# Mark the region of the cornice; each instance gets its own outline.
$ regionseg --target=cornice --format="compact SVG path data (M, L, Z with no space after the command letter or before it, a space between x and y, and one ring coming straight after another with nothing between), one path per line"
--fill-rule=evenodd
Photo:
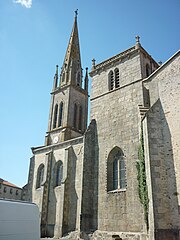
M52 129L51 130L46 132L47 134L54 133L58 133L63 131L64 130L69 129L78 133L83 134L84 132L80 130L78 130L75 128L67 125L63 127L60 127Z
M107 67L113 63L119 61L125 57L127 57L135 53L136 52L141 52L149 58L151 59L154 64L158 67L159 67L158 63L155 61L141 45L136 45L132 47L106 60L98 64L94 65L94 66L89 74L92 77L98 73L101 70Z
M72 87L73 88L82 93L85 95L88 95L88 92L79 86L76 86L71 84L67 84L67 85L57 87L57 88L52 90L51 95L56 94L60 92L62 92L68 88Z
M97 73L97 71L108 66L113 62L115 61L119 61L122 58L128 55L129 54L134 53L136 50L137 52L137 50L136 46L134 46L130 48L110 58L109 58L106 60L98 64L96 64L89 74L91 77Z
M31 148L31 149L33 153L33 154L37 154L43 152L51 151L55 149L63 148L68 147L72 145L79 144L79 143L83 143L84 136L80 136L82 137L79 137L69 140L59 143L46 146L34 147Z
M112 93L119 90L120 89L122 89L131 85L138 83L139 82L144 80L141 78L132 82L119 87L110 91L108 91L104 93L90 99L90 101L92 101L104 96Z

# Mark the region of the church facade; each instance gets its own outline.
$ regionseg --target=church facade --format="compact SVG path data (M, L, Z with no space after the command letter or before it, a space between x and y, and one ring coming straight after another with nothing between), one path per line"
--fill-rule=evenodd
M88 239L102 239L173 240L180 239L179 231L180 227L180 168L179 160L180 154L180 114L179 110L180 76L180 52L178 52L162 65L158 64L141 45L138 35L134 46L98 64L93 60L90 74L92 81L90 123L87 128L88 104L88 68L83 82L77 22L77 14L76 16L60 75L57 66L51 96L48 129L44 145L32 148L33 155L30 161L30 166L28 183L25 189L26 195L26 200L36 203L39 207L41 214L41 236L59 238L69 234L69 239L76 239L74 233L90 234Z

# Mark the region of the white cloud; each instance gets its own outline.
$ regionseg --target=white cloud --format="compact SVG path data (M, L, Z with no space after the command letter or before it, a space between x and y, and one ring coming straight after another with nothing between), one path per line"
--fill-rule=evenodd
M14 0L14 3L20 3L21 5L26 7L27 8L31 8L32 4L32 0Z

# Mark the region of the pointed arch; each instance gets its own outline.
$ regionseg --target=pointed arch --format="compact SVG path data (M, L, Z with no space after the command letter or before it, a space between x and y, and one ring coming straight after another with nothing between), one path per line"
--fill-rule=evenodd
M63 121L63 111L64 105L62 101L61 101L59 109L59 116L58 123L58 127L61 127L62 125L62 121L63 123L62 119Z
M109 90L113 90L114 88L114 74L112 70L109 72L108 80L109 82Z
M119 70L117 67L114 71L115 77L115 88L118 88L120 86L119 77Z
M116 146L110 152L108 156L107 165L107 191L118 190L126 189L126 175L125 160L123 152L120 148Z
M53 128L56 128L57 123L58 109L58 104L56 104L54 109L54 113L53 124Z
M37 174L36 185L36 189L41 187L42 181L43 183L44 173L44 164L40 164L40 166L38 168Z
M56 162L54 169L54 184L55 188L56 186L60 186L62 181L63 175L63 164L61 160L57 161L59 162Z

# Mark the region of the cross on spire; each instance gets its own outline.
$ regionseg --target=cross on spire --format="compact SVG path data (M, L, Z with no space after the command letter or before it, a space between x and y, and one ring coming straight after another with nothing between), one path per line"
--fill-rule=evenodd
M75 13L75 17L77 17L78 13L78 9L76 9Z
M138 35L134 38L136 38L136 43L140 43L140 37Z
M140 41L140 37L138 35L134 38L136 38L136 46L135 44L136 48L139 48L141 46Z

